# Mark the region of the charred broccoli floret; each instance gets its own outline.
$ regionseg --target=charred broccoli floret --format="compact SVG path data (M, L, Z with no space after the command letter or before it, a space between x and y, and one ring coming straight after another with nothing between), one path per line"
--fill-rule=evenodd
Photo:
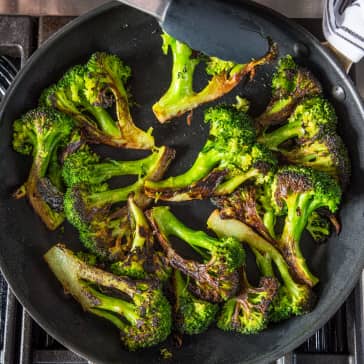
M89 181L72 185L67 190L64 200L64 208L68 221L79 230L81 240L87 249L100 256L114 260L120 258L120 249L123 241L130 241L130 228L128 221L126 208L115 208L116 204L127 201L130 194L134 194L134 199L140 207L144 208L151 202L143 193L143 184L145 179L149 178L153 179L160 178L168 166L174 154L168 147L162 147L155 151L155 160L149 162L148 170L138 176L138 180L130 185L110 190L105 183L92 183L103 179L101 174L92 176ZM103 164L94 163L96 158L87 148L80 151L68 167L67 173L71 179L73 166L81 179L93 170L99 169L100 173L104 170ZM124 175L125 169L123 163L119 162L120 175ZM143 162L139 162L139 166L146 166L145 158ZM85 165L81 164L85 161ZM109 176L106 172L105 176Z
M130 249L125 254L122 260L116 262L111 265L111 270L114 274L126 276L137 279L143 279L148 278L157 279L160 281L166 281L169 277L171 273L171 269L168 265L165 257L162 252L156 250L152 233L147 221L142 210L137 205L134 201L133 196L129 196L128 201L128 212L132 234L132 239Z
M180 271L175 270L173 276L173 290L175 299L174 308L175 327L181 333L190 335L199 334L207 330L208 328L213 322L219 310L219 306L217 304L202 300L194 296L188 289L189 282L188 281L188 276L186 280Z
M296 138L300 144L309 140L311 141L319 139L324 135L328 133L332 133L336 129L337 119L335 111L332 105L325 99L320 96L316 96L311 98L306 99L296 106L295 110L289 118L286 124L271 132L262 134L258 139L259 142L265 144L270 150L279 150L279 146L288 140Z
M340 136L333 132L327 132L322 137L312 140L308 140L290 149L280 148L280 152L288 162L316 169L327 173L339 180L342 188L345 188L349 182L351 171L350 158L349 160L348 152Z
M120 331L120 336L123 343L128 349L132 351L142 348L146 348L157 344L165 340L171 332L171 308L169 302L163 295L158 286L154 286L152 281L133 281L125 277L118 277L112 274L87 264L75 256L75 254L59 243L49 250L44 257L48 265L62 285L65 291L72 295L81 305L85 311L104 318L113 323Z
M201 199L218 194L228 194L248 179L253 179L260 183L266 180L275 169L277 163L270 151L260 144L255 144L255 132L250 118L246 113L242 112L231 106L221 105L207 109L204 120L210 124L209 138L200 152L191 168L183 174L165 179L157 182L147 181L145 185L145 191L147 195L156 199L174 201L180 201L194 199Z
M306 229L314 240L314 241L318 243L322 243L327 240L328 236L330 236L331 232L330 226L330 222L326 217L322 216L315 211L309 216L307 223Z
M73 117L86 133L90 142L109 144L113 146L138 149L151 149L154 145L154 139L151 134L151 128L146 132L135 126L130 113L127 92L125 88L125 84L131 73L130 67L126 66L118 56L101 52L97 52L92 55L87 64L75 66L67 71L59 81L44 91L40 99L40 103L57 109ZM116 121L108 110L115 103L117 119Z
M265 110L256 120L261 127L265 128L271 125L275 125L280 123L287 119L295 107L303 98L319 94L322 92L322 88L320 84L310 71L309 71L296 65L291 55L287 55L279 60L277 68L272 79L272 98Z
M244 334L256 334L263 330L267 327L269 320L269 313L271 304L278 290L278 282L275 278L269 277L261 277L258 287L254 287L249 283L245 269L243 267L242 278L242 290L237 296L230 299L223 305L222 310L218 318L217 325L219 328L225 331L235 331Z
M219 302L224 301L233 296L236 292L239 283L238 274L238 269L243 263L245 258L245 254L239 242L233 238L226 238L220 239L214 238L201 231L196 231L187 227L172 214L167 206L160 206L147 211L147 215L171 266L193 279L188 286L199 298L212 302ZM193 260L188 260L181 257L173 248L169 240L169 236L175 236L183 240L195 250L204 259L204 263L199 263Z
M208 227L221 237L230 236L250 246L255 254L263 258L257 262L263 276L268 277L276 277L272 265L272 261L277 269L282 281L277 294L273 300L271 309L269 314L271 321L278 321L289 318L293 315L302 315L312 310L315 302L315 295L310 287L304 284L296 283L292 277L288 266L283 257L275 247L242 222L234 219L223 219L220 215L218 210L215 210L210 216L207 222Z
M254 77L256 66L270 62L275 57L277 52L276 45L271 44L269 52L264 56L258 60L254 60L247 64L237 64L233 62L221 60L215 57L207 57L206 72L211 77L208 83L201 91L195 92L193 89L194 74L196 67L201 61L203 57L197 54L187 45L177 40L166 33L162 33L162 38L163 42L162 49L165 55L171 49L173 60L173 65L170 86L163 96L153 106L153 111L158 120L163 123L175 117L183 114L194 109L200 105L214 100L231 91L246 76Z
M67 116L49 108L42 107L30 111L14 122L13 127L13 148L18 152L27 155L32 155L33 161L26 183L13 195L17 198L27 196L32 207L49 229L54 230L64 221L63 206L63 194L59 190L57 185L53 185L52 182L58 183L58 177L52 169L52 164L57 163L57 152L59 147L65 144L70 136L73 126L73 121Z
M279 249L285 258L290 267L295 274L296 278L310 286L313 286L319 281L310 271L301 252L300 245L301 236L308 223L308 219L313 212L319 208L326 208L333 213L337 211L341 198L341 188L333 178L326 174L309 168L294 166L287 166L280 169L276 175L273 184L272 190L276 207L278 211L285 211L286 216L282 233L278 240Z

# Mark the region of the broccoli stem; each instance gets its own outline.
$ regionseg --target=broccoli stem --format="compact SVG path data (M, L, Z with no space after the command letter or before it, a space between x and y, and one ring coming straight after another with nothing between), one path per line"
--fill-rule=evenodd
M186 282L183 277L181 272L180 271L176 269L174 272L173 278L174 280L174 287L176 291L177 302L178 304L178 298L182 296L186 295L186 292L188 284Z
M89 196L88 195L88 200L91 206L96 207L100 207L104 205L117 203L118 202L122 202L127 200L129 195L143 186L143 180L139 180L134 183L128 186L123 187L116 189L99 192L93 193Z
M142 248L146 242L147 237L149 228L149 226L143 212L135 203L133 198L129 197L128 200L128 204L129 214L135 227L135 235L133 239L131 251L137 248Z
M304 130L301 125L303 121L298 121L294 122L288 123L273 131L268 134L264 134L258 138L258 142L265 144L269 149L279 151L278 146L287 140L296 137L302 137L304 134Z
M87 284L87 288L95 297L99 299L99 301L97 304L97 310L101 310L115 313L123 317L134 326L137 326L138 322L140 319L139 315L135 312L136 308L134 304L125 301L120 299L105 295L88 285Z
M210 251L215 244L216 246L216 239L208 235L202 231L196 231L189 228L183 224L170 212L168 208L164 207L157 207L153 209L153 217L157 222L159 227L163 234L167 237L171 235L178 237L186 242L194 249L206 259L208 255L198 248L202 248L208 251Z
M107 134L116 137L120 137L121 135L120 129L118 127L113 119L110 115L104 108L97 106L89 106L91 107L87 107L87 111L88 111L94 116L98 123L98 124L102 131L103 131Z
M275 277L275 276L272 264L272 259L270 255L261 253L259 250L253 248L252 250L256 258L256 262L260 271L263 275L265 277Z
M282 279L289 290L297 293L298 289L297 285L292 278L289 272L287 264L282 256L277 249L246 225L237 220L231 219L221 219L218 210L215 210L208 219L207 224L208 228L212 229L218 237L228 236L233 237L239 241L247 243L251 248L256 250L263 254L269 255L274 262L278 269Z
M151 181L147 181L146 184L149 188L163 189L167 189L182 188L190 185L206 177L209 172L220 162L221 156L219 152L212 148L208 151L199 153L194 163L190 169L181 175L170 177L164 180L155 182Z
M230 194L243 183L249 179L259 175L259 171L257 169L253 169L249 171L233 177L230 179L222 183L215 189L214 194L215 195L225 195Z

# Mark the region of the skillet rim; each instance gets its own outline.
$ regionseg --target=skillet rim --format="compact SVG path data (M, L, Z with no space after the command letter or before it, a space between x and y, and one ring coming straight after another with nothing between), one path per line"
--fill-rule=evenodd
M278 343L276 349L264 354L259 354L258 358L248 360L239 362L244 363L259 363L273 361L286 353L291 351L307 339L332 317L352 291L356 284L364 267L364 245L357 257L360 264L355 265L354 273L351 277L355 276L355 279L351 279L337 295L332 297L332 303L329 308L323 312L314 310L312 314L317 318L314 324L308 329L295 336L284 345ZM300 25L281 14L263 5L255 3L251 1L245 1L246 5L254 7L272 16L275 22L282 21L280 26L282 29L285 25L289 28L294 27L296 32L302 34L313 47L321 59L325 60L331 64L342 83L347 89L364 123L364 107L363 102L356 89L352 81L342 69L340 64L336 58L326 49L321 44L312 34ZM66 33L84 22L116 7L125 6L117 1L113 1L104 4L73 20L46 40L43 45L34 52L17 75L1 103L0 114L0 123L3 116L4 111L24 74L26 74L33 63L46 54L49 47ZM81 350L55 329L48 322L42 319L42 314L31 303L19 289L12 289L17 287L16 278L9 273L5 265L4 257L0 254L0 268L14 295L29 314L41 327L63 345L80 356L92 361L96 362L100 359Z

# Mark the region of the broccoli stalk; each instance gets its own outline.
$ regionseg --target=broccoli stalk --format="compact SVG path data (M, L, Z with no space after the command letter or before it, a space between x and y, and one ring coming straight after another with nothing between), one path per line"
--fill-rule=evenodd
M135 126L130 113L127 92L124 85L130 76L131 70L117 56L101 52L93 54L86 65L78 65L68 70L58 82L44 91L40 99L40 103L57 109L73 117L85 132L90 142L107 144L115 147L141 149L151 149L154 145L154 139L151 134L151 128L146 132ZM117 119L116 121L108 110L115 103Z
M200 105L214 100L229 92L240 83L241 80L246 76L254 77L256 67L269 62L276 57L277 50L275 44L271 44L270 49L267 54L258 60L254 60L247 64L238 64L228 61L224 61L215 57L210 57L206 66L206 73L212 77L208 83L201 91L197 92L193 91L193 86L194 74L196 67L201 61L201 56L196 57L192 49L187 45L175 39L166 33L162 33L162 38L163 42L162 49L164 54L168 53L170 47L173 59L172 76L170 86L163 96L153 106L153 111L157 119L162 123L181 115L196 108Z
M153 236L147 221L141 209L136 204L132 196L129 196L128 201L128 212L132 233L132 241L129 251L125 255L122 260L116 262L111 265L111 270L114 274L127 276L135 279L154 278L160 281L165 281L170 277L171 269L167 264L166 259L162 252L155 250L155 246Z
M171 266L193 279L189 286L193 293L200 298L212 302L220 302L226 300L235 294L239 282L237 269L241 266L245 258L244 251L239 243L233 238L220 239L214 238L201 231L196 231L187 227L172 214L167 206L160 206L147 211L147 216L155 232ZM186 242L190 246L204 259L204 263L199 263L195 261L182 258L173 248L169 240L169 236L175 236Z
M195 297L188 289L189 281L185 279L180 271L175 270L173 274L173 290L175 298L174 311L176 329L181 333L190 335L199 334L207 330L209 326L213 323L219 309L219 305Z
M311 98L306 99L296 106L295 110L289 118L286 124L269 133L263 133L258 139L259 142L265 144L269 149L278 151L280 145L290 139L297 138L300 144L308 140L314 140L321 137L325 134L336 129L337 119L333 106L326 100L319 96L316 96Z
M27 155L32 155L33 159L31 168L26 183L13 195L17 198L26 196L35 211L50 230L54 230L64 221L63 206L63 197L61 192L52 184L49 173L54 176L54 171L50 170L52 165L57 159L57 154L58 148L64 144L68 139L71 133L73 126L73 121L67 116L48 108L38 108L28 112L13 123L13 148L18 152ZM58 179L52 177L53 182Z
M281 279L283 283L280 287L278 292L273 301L273 314L269 314L276 321L286 319L293 315L301 315L307 313L312 309L315 302L315 296L312 290L309 286L295 282L290 273L288 265L278 250L263 238L242 222L234 219L223 219L220 215L218 210L214 210L208 219L207 224L208 228L212 230L220 237L229 236L234 238L241 242L248 244L254 252L258 252L267 259L262 261L263 266L258 265L261 269L264 276L271 277L275 276L272 266L273 261L279 273Z
M180 176L174 176L158 182L147 181L144 187L147 195L156 199L170 201L180 201L194 199L201 199L215 195L228 194L248 179L254 179L258 184L266 181L275 169L277 163L270 151L260 144L254 144L255 138L255 131L248 115L231 106L222 105L210 108L205 112L205 121L210 123L210 129L209 138L200 152L191 168Z
M278 124L286 120L292 112L296 106L303 98L319 94L322 92L322 88L317 79L313 76L311 72L298 66L290 55L287 55L279 60L277 68L272 79L272 97L264 112L256 119L257 124L263 128L263 129L269 126Z
M153 286L152 281L132 281L125 277L119 277L85 263L63 245L59 244L50 249L44 256L48 265L62 285L65 291L70 294L80 303L84 310L108 320L114 324L120 331L120 337L126 348L132 351L142 348L146 348L157 344L165 340L171 332L171 307L159 288Z
M286 212L286 216L282 233L278 241L279 247L290 267L300 281L312 287L319 281L310 271L301 252L300 246L300 242L302 234L307 225L309 218L313 212L319 208L327 207L333 214L337 210L341 199L341 190L337 182L327 174L304 167L290 166L280 168L273 183L272 191L277 210Z
M174 155L173 151L166 147L161 147L153 152L153 158L150 156L135 162L135 168L139 163L138 180L130 185L114 189L109 189L106 184L99 184L111 176L122 175L130 166L129 162L125 162L129 167L125 167L122 162L114 163L118 171L114 169L108 173L102 174L108 166L103 163L98 164L98 157L85 148L68 157L72 159L65 166L64 176L71 184L65 195L64 202L64 208L68 221L79 230L81 240L87 248L96 254L112 260L120 259L121 242L130 240L130 227L127 216L127 209L120 208L115 211L113 206L117 203L127 201L129 195L134 193L134 199L140 208L145 208L151 201L143 194L143 186L145 179L156 179L162 176ZM72 184L75 179L79 180L77 184Z
M258 287L254 287L249 283L245 269L244 267L242 270L242 290L238 296L232 298L225 302L217 322L217 326L224 331L235 331L244 334L255 334L263 330L267 327L269 320L269 313L271 306L271 304L278 290L278 282L275 278L269 277L261 277Z

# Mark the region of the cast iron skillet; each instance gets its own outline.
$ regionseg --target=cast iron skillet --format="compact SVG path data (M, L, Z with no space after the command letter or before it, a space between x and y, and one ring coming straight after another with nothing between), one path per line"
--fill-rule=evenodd
M42 255L56 242L63 241L72 249L80 249L76 232L66 223L64 232L50 233L34 213L26 201L16 201L10 195L26 179L30 163L11 149L12 122L24 112L36 106L41 90L58 79L68 67L86 60L92 52L103 50L115 53L133 67L132 90L138 104L133 110L135 120L140 127L154 126L157 144L165 143L177 149L177 157L169 173L174 174L182 171L190 165L206 138L208 128L202 123L201 111L195 112L191 127L187 127L184 117L165 125L158 125L151 111L151 106L168 86L170 73L170 58L162 55L160 48L159 26L151 17L113 2L77 19L60 31L36 52L21 71L4 101L0 115L0 182L0 265L5 276L17 297L34 319L48 332L67 347L94 362L111 363L155 363L161 360L158 348L132 353L125 351L119 341L117 330L109 323L82 312L80 306L66 296L42 259ZM260 22L268 22L271 36L278 42L281 54L293 53L299 63L310 68L323 84L326 96L332 101L339 116L339 130L349 149L353 170L350 187L345 193L341 214L343 228L340 235L331 237L325 246L315 247L308 238L303 244L313 272L322 280L317 287L319 298L318 305L312 313L271 327L259 335L243 336L226 333L212 328L202 335L184 338L182 349L174 349L170 340L161 346L172 348L174 363L260 363L274 360L286 352L292 350L310 336L332 316L351 291L364 265L363 225L364 205L362 190L364 154L364 123L363 106L351 82L340 69L338 63L324 50L313 36L285 18L263 7L258 6ZM251 110L257 115L263 109L269 98L269 81L272 65L259 70L255 80L238 90L239 94L253 99ZM206 219L213 207L208 201L174 204L172 210L190 226L204 228ZM98 147L98 151L116 158L140 158L144 153ZM340 84L346 95L339 100L331 97L332 89ZM223 100L232 101L232 95Z

